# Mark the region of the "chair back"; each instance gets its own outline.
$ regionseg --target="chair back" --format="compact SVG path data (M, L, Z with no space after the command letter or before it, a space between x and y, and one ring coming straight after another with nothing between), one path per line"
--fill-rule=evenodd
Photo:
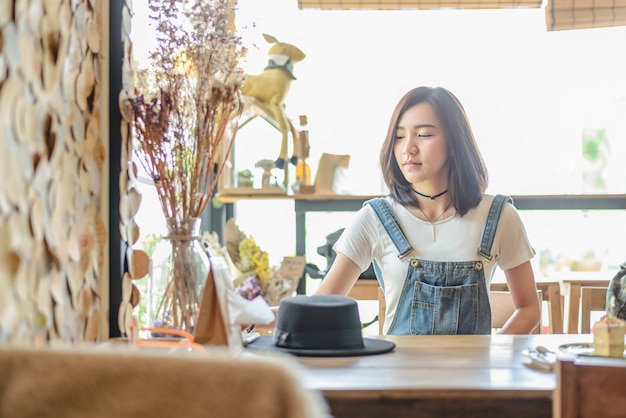
M583 286L581 289L581 333L590 333L591 327L591 312L598 311L606 311L606 305L607 287L601 287Z
M510 292L506 291L490 291L490 300L492 315L492 328L497 329L502 328L503 326L513 313L515 309ZM379 325L379 332L382 336L386 307L384 291L379 286L378 291L379 313L378 312ZM541 307L542 303L542 290L537 290L538 299ZM537 334L541 333L541 323L533 330L533 334Z
M515 306L513 302L512 297L509 291L490 291L489 294L491 307L492 321L492 328L495 330L501 329L515 311ZM537 295L541 309L542 304L542 291L537 289ZM531 332L534 334L541 334L541 323Z
M574 360L558 360L555 366L557 384L553 399L553 418L611 418L624 417L626 413L626 362L620 359L598 358L584 359L580 357Z
M377 297L378 295L379 309L378 317L379 327L379 334L383 336L383 329L385 317L386 308L386 304L384 292L382 288L378 286Z

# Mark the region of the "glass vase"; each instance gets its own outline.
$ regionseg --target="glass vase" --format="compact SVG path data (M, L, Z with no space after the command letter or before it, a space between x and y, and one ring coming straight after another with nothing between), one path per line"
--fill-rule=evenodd
M163 237L154 252L148 287L148 302L147 311L151 327L183 330L193 334L198 318L205 285L211 267L209 258L200 241L200 218L193 218L180 221L172 219L167 219L168 235ZM159 333L153 332L152 337L161 337Z

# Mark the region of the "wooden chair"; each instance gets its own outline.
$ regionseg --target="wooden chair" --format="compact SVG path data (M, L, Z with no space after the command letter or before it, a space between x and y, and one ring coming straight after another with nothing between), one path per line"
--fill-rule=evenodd
M492 310L492 328L497 329L502 328L502 327L513 313L515 309L510 293L507 291L490 291L490 302ZM384 294L383 290L379 286L378 291L379 312L378 314L379 322L379 332L382 336L386 306ZM541 323L533 330L533 334L541 334ZM541 307L542 295L542 291L538 289L537 294Z
M581 289L581 333L590 333L591 327L591 312L598 311L606 311L606 303L607 287L601 287L583 286Z
M386 306L386 304L384 292L381 287L378 287L377 295L379 304L378 320L379 324L379 334L383 336L383 328L385 316Z
M497 329L501 329L513 313L515 309L511 295L509 291L490 291L489 293L492 315L492 328ZM536 290L540 308L542 303L542 290ZM531 332L534 334L541 334L541 323Z
M542 279L536 281L536 288L542 291L542 297L547 306L548 328L548 333L553 334L563 334L563 301L560 292L561 283L557 280ZM506 282L494 282L492 281L490 285L490 290L495 291L508 291L508 286Z
M611 418L624 417L626 413L626 362L619 360L591 358L585 359L580 357L575 360L559 360L555 366L555 371L557 383L553 398L553 418Z

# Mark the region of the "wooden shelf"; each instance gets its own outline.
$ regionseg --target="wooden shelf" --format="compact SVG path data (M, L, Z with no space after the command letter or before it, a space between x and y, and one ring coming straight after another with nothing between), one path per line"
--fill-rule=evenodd
M225 188L214 196L223 203L234 203L240 200L267 199L279 199L290 198L288 194L278 187L259 188L245 187L236 187L232 188Z
M276 199L286 199L298 201L364 201L377 196L371 195L352 195L305 193L299 194L288 194L278 191L270 189L242 188L228 188L218 193L215 197L223 203L234 203L241 200Z

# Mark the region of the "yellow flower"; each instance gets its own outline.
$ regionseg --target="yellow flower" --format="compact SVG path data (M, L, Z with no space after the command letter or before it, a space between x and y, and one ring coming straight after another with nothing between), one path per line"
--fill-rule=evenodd
M262 288L266 288L272 275L273 271L269 264L269 255L259 247L252 236L247 236L238 244L239 259L236 264L238 269L242 271L247 271L254 270L257 277Z

